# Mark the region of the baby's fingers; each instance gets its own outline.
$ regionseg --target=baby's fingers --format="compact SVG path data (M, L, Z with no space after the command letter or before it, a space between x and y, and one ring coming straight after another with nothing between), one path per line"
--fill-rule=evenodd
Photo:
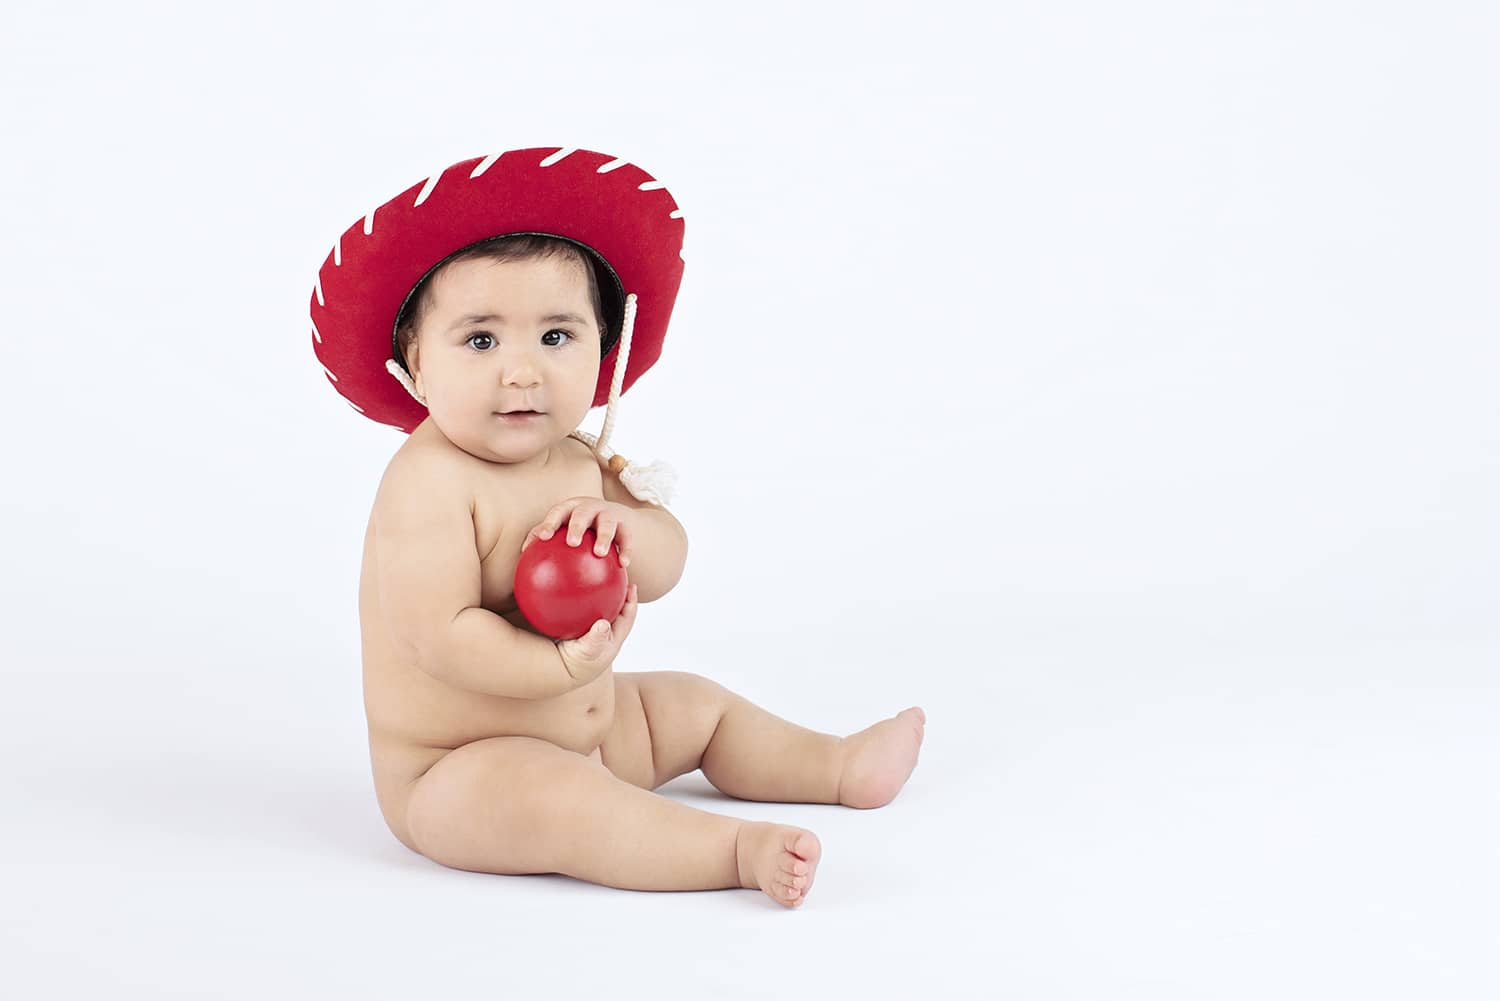
M628 589L625 603L615 621L612 627L622 643L629 633L637 616L638 604L638 586L632 583Z
M607 556L612 542L616 540L617 521L601 514L595 522L595 538L594 555L601 558Z
M567 545L577 547L582 541L583 535L593 524L598 511L587 509L583 506L580 506L573 511L567 527L566 538ZM598 533L596 529L596 537Z
M548 539L552 534L552 529L544 525L538 525L530 530L521 545L520 551L524 552L528 546L538 541Z
M625 521L616 519L612 525L613 541L619 552L619 560L622 567L629 567L633 536Z

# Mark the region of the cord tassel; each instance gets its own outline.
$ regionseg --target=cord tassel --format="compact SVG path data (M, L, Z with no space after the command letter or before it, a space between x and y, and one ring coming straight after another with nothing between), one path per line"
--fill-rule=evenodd
M622 455L612 452L607 446L601 447L596 443L600 440L582 430L575 430L571 435L588 445L620 478L621 482L631 494L639 500L665 507L675 494L677 475L674 468L666 462L658 461L645 465L631 462Z

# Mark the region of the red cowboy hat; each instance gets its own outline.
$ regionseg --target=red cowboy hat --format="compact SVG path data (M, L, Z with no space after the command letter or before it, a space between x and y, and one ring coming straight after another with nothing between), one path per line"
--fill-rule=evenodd
M363 416L410 433L428 413L386 362L393 359L404 374L404 361L395 349L396 321L417 283L456 253L495 236L520 233L553 235L582 246L594 266L606 315L605 354L592 406L611 404L615 364L608 361L611 351L627 358L618 396L658 360L685 265L681 255L684 227L680 210L663 184L625 160L582 149L537 147L461 161L412 186L370 212L342 233L320 268L310 303L313 349L335 389Z

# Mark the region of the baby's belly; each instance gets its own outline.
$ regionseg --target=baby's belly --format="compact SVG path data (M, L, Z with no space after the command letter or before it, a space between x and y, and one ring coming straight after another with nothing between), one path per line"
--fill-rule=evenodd
M615 713L615 675L609 668L588 684L560 696L542 700L509 699L464 691L440 682L413 665L369 663L365 672L365 705L377 786L388 783L408 784L449 751L477 740L501 736L530 736L588 756L600 746L612 726Z

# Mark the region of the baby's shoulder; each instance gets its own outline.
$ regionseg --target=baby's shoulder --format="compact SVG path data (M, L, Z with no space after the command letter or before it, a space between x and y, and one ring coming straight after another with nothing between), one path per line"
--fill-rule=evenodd
M585 468L600 468L601 464L597 455L589 444L574 435L569 435L563 439L560 445L573 465Z
M375 502L377 509L392 503L407 503L417 498L424 498L431 502L450 502L457 496L466 498L472 508L473 489L472 472L456 449L445 449L424 441L409 439L389 460L379 485Z

